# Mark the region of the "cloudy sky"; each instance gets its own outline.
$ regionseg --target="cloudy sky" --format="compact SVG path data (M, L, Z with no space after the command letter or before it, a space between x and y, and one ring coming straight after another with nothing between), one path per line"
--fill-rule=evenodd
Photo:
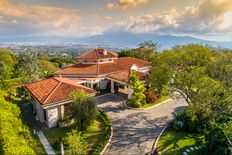
M134 33L151 33L160 34L183 35L195 36L201 38L212 40L227 41L232 41L232 0L0 0L0 37L3 38L48 36L49 37L82 37L104 33L106 31L126 31Z

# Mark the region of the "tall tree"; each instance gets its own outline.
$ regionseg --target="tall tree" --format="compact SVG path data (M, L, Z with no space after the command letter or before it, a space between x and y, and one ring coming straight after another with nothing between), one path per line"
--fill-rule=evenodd
M17 61L16 57L12 54L11 55L10 51L3 49L4 50L0 50L0 80L5 80L10 79L13 75L14 77L14 71L13 73L15 65L17 62Z
M18 61L18 71L17 69L19 76L20 76L24 77L25 81L26 82L28 83L36 81L40 79L42 75L41 74L39 66L39 62L37 57L34 52L28 51L26 52L22 52L19 54Z
M52 63L46 60L45 60L41 59L43 60L39 60L39 67L42 75L43 73L43 76L48 77L50 77L53 73L54 72L57 70L57 67Z
M96 117L97 113L96 104L96 99L93 97L88 95L85 91L81 90L77 91L73 91L75 92L71 93L70 97L73 101L71 105L71 107L72 113L75 118L77 121L77 126L79 130L85 130L89 127Z
M191 44L191 45L176 46L171 50L165 51L157 55L154 60L152 66L151 84L153 89L158 89L162 90L162 87L169 85L175 90L181 93L189 105L189 107L186 113L189 119L188 122L191 123L191 128L203 134L207 137L208 135L207 141L208 151L211 152L226 152L231 149L231 135L221 129L227 127L231 124L232 103L231 90L232 90L231 83L231 67L232 69L231 52L225 52L227 51L216 52L211 48L200 45ZM171 80L171 85L168 84Z
M155 56L157 52L155 51L157 50L159 46L157 42L150 41L146 41L138 45L138 47L134 49L124 50L118 53L119 57L134 57L140 59L142 59L148 61L154 60L153 59Z
M139 77L137 75L135 71L133 71L131 76L129 77L130 81L130 83L132 86L133 92L131 98L129 99L129 103L130 105L135 107L139 107L143 104L145 103L145 94L144 96L145 89L144 85L139 81Z

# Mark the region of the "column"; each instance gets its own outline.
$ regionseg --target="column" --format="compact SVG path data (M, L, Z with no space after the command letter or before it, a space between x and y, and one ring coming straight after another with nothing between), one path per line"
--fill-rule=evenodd
M63 120L64 114L64 105L61 105L60 107L60 111L61 117Z
M116 92L114 90L114 81L111 80L111 93L112 93Z
M93 80L91 80L91 89L93 89Z

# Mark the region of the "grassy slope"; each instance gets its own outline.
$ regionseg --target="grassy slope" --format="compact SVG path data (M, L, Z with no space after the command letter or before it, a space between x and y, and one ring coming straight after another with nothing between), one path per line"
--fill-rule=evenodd
M163 96L159 98L154 102L152 103L147 103L141 106L140 108L147 108L153 106L162 102L169 99L171 97L167 96Z
M44 133L46 137L52 146L55 152L59 154L60 154L60 148L59 139L61 138L65 138L66 134L72 130L75 130L75 125L70 125L72 126L61 128L57 127L48 129L44 131ZM82 135L86 141L88 145L88 150L86 151L90 152L94 148L97 143L98 140L103 133L103 123L99 121L96 120L86 131L82 132Z
M167 129L164 133L160 138L158 142L157 149L159 152L160 150L162 154L169 155L178 155L183 154L184 150L192 146L198 146L205 143L204 138L203 136L191 134L186 132L178 131L177 131L173 129ZM191 155L196 155L201 154L200 151L194 151L189 154ZM175 145L178 147L174 148L174 146Z
M27 137L27 141L30 146L32 147L36 154L40 155L42 154L46 154L45 150L42 144L37 136L38 135L33 135L32 130L28 125L26 120L27 119L22 116L24 115L21 115L21 118L24 125L28 127L31 132L31 136L29 137ZM19 97L15 97L12 101L12 103L17 104L20 108L21 103L22 105L21 101L21 98Z

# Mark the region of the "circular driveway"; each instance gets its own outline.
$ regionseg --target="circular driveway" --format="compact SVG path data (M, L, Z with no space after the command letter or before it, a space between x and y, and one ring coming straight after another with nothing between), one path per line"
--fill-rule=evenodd
M114 94L109 94L111 95L103 96L98 98L98 108L100 108L107 112L109 116L112 121L113 133L113 137L110 145L105 152L105 155L116 155L120 154L123 155L127 155L131 154L132 155L136 154L141 155L146 154L150 154L155 140L158 136L162 129L165 125L173 116L174 112L185 109L188 105L181 99L175 99L169 101L165 103L150 109L139 110L129 109L122 104L125 99L122 98Z

